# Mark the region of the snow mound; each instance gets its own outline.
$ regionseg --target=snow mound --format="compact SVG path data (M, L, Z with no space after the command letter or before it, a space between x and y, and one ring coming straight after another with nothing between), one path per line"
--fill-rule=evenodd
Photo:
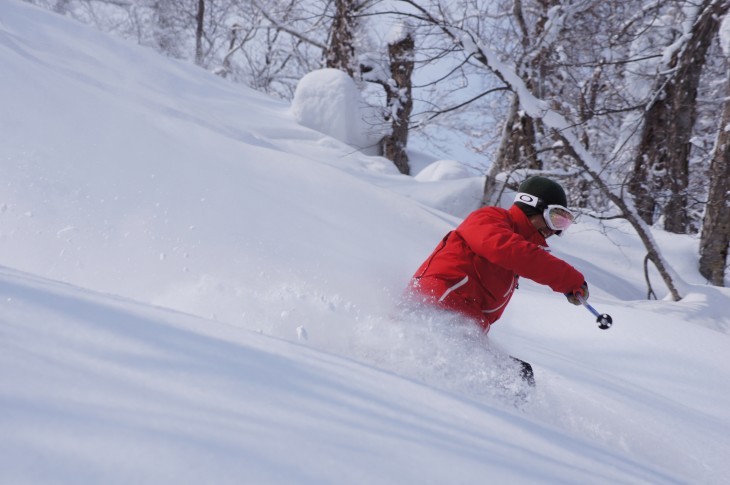
M467 167L459 161L453 160L440 160L430 164L418 173L415 177L415 179L421 182L431 182L445 180L450 180L468 178L472 176Z
M359 149L374 149L380 136L377 135L375 127L364 121L372 119L374 109L366 105L354 80L342 71L334 69L321 69L308 74L299 81L291 107L291 112L297 122L304 126L318 131Z

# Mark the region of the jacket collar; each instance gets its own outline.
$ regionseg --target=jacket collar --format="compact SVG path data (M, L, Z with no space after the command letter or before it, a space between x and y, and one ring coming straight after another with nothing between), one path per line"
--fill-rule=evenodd
M517 232L528 240L541 246L547 247L548 245L545 239L530 221L527 215L516 205L512 205L508 210L517 227Z

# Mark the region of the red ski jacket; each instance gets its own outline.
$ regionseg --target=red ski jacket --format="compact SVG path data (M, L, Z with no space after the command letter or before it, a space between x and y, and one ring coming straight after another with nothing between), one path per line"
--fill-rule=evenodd
M519 275L548 286L556 292L567 293L579 289L585 280L584 276L569 264L548 253L546 240L536 229L519 207L514 205L508 210L496 207L487 207L474 211L453 231L449 232L433 252L415 273L409 285L411 296L430 304L465 315L477 321L487 331L492 323L499 319L517 286Z

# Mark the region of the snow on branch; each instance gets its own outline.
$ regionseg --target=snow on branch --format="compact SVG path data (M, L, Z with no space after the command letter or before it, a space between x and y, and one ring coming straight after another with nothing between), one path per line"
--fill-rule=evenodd
M586 173L621 211L634 228L647 249L649 257L656 266L671 294L673 300L678 301L682 298L681 294L687 292L687 285L679 275L673 270L662 256L648 226L640 217L631 199L624 199L621 193L611 188L620 185L607 183L603 178L602 166L589 150L581 143L572 125L563 115L551 108L548 102L533 95L522 78L516 72L513 66L500 60L497 54L483 45L474 41L471 35L449 26L441 26L451 38L462 46L466 53L477 59L487 67L501 80L510 87L517 97L521 107L530 117L541 120L563 143L566 149Z

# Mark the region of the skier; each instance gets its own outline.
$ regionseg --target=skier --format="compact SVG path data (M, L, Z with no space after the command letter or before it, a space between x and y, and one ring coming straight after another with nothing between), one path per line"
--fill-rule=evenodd
M578 295L588 299L588 287L583 275L571 265L548 252L546 239L567 229L576 217L567 207L566 193L559 183L545 177L533 176L520 183L513 205L508 209L496 207L484 207L473 212L454 230L448 233L418 269L410 281L407 293L409 301L424 304L457 313L474 321L487 332L492 324L500 318L517 287L519 276L531 279L565 295L572 304L579 305ZM524 364L522 376L533 383L531 369L526 369Z

